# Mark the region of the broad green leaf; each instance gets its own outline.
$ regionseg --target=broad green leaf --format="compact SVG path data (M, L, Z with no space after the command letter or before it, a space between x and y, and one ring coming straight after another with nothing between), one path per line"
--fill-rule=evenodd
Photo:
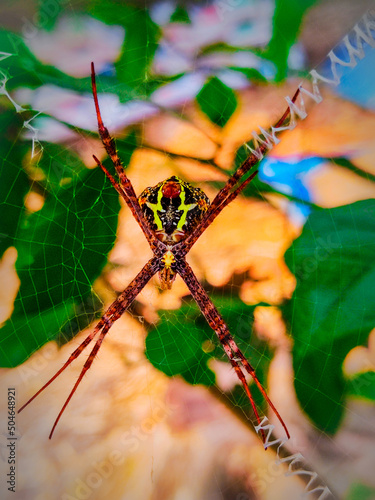
M26 146L22 141L18 141L14 133L22 126L22 121L19 116L13 110L0 113L0 127L2 131L2 136L0 140L0 248L0 257L9 246L14 245L14 239L19 221L23 214L24 208L24 199L29 189L29 182L27 176L22 167L23 158L26 152Z
M179 310L165 311L161 314L161 320L148 334L146 341L146 355L154 366L169 376L182 375L189 383L209 385L213 384L215 379L213 374L206 364L212 356L224 361L228 361L223 348L213 331L209 326L194 302L190 302L183 305ZM263 380L269 364L269 353L267 344L252 336L254 306L245 305L238 297L223 297L213 296L212 300L223 316L238 346L256 369L258 377ZM232 392L237 403L243 406L249 405L247 399L242 390ZM255 396L258 400L259 395L255 392ZM207 345L211 345L211 349L207 349Z
M14 367L26 361L30 355L48 341L54 339L65 322L74 315L74 300L71 299L59 305L45 309L35 313L31 312L26 314L18 313L12 315L11 319L7 321L0 331L0 366L5 367Z
M234 92L219 79L216 77L211 77L203 87L196 97L198 103L201 109L208 117L212 122L222 127L226 124L234 112L237 106L237 100Z
M288 58L290 49L297 39L303 17L306 12L311 6L315 4L317 0L276 0L276 5L273 18L273 30L272 37L267 48L261 55L274 62L277 69L276 81L280 81L287 76Z
M169 311L163 312L161 323L149 333L146 339L146 355L153 365L165 373L169 376L180 374L189 379L193 383L206 383L206 385L210 385L214 383L214 376L207 366L209 356L203 352L202 347L203 342L208 339L205 332L196 325L197 317L197 310L193 310L189 307L184 307L177 311Z
M367 200L336 208L314 211L310 216L301 235L285 253L286 263L297 278L297 285L291 301L284 307L284 315L289 324L294 341L293 354L293 361L295 373L295 387L302 407L318 427L330 433L336 432L343 414L345 394L347 390L342 371L342 363L348 352L354 347L365 343L371 330L375 325L375 266L374 262L375 242L375 200Z
M106 257L114 242L119 208L118 195L99 168L91 171L87 170L75 181L48 195L41 210L26 217L19 227L14 241L18 252L16 268L21 284L14 306L12 317L1 330L0 346L2 355L0 361L2 366L14 365L23 362L35 349L59 333L56 317L62 326L70 317L68 311L74 312L73 306L81 303L84 298L90 294L93 281L97 278L106 262ZM21 342L30 349L16 351L11 359L7 353L13 352L13 344ZM23 335L32 336L37 340L27 343ZM53 312L58 306L58 314Z
M74 310L72 315L68 319L61 327L58 336L54 338L59 345L63 345L71 340L80 332L90 325L94 321L100 318L103 312L102 303L97 295L92 290L89 294L82 298L81 302L75 302L73 306Z
M106 256L114 242L119 206L117 193L107 181L101 170L86 171L76 183L60 189L58 193L48 196L41 210L30 215L17 232L16 245L19 255L16 266L21 283L22 298L16 300L15 311L39 311L73 298L80 299L90 291L92 281L98 276L106 261Z
M47 191L59 191L62 185L67 186L70 182L74 182L76 180L80 173L86 172L86 168L77 154L70 149L62 146L61 144L43 143L43 153L36 166L43 171L46 177L44 183Z
M57 69L56 67L44 64L36 58L34 54L30 51L23 40L18 34L4 30L0 30L0 46L4 52L10 55L0 60L0 69L7 78L6 87L8 91L23 86L34 88L46 84L52 84L64 88L71 89L78 92L91 93L91 77L79 78L73 77ZM98 90L116 93L120 98L124 102L140 95L131 95L132 87L126 86L123 82L119 85L118 79L113 76L102 75L98 78L100 86ZM25 29L37 30L32 24L29 29L27 23ZM26 35L32 36L34 31L26 32ZM91 71L88 65L87 72Z
M375 371L369 371L364 373L359 374L349 380L348 385L348 394L364 398L375 401Z

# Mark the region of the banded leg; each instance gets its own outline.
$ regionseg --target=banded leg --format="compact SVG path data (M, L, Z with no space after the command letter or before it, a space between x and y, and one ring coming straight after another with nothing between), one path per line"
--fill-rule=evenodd
M244 181L233 191L228 194L221 204L217 206L214 210L210 211L210 216L204 221L203 228L203 232L212 222L231 201L233 201L240 193L254 178L257 174L259 170L256 170ZM193 243L189 243L189 249L191 248L192 244L196 241L195 238L192 238Z
M124 199L145 235L151 247L154 248L155 246L156 239L149 227L140 207L137 196L131 183L125 172L122 162L118 155L114 141L104 124L102 119L98 100L94 64L92 61L91 66L91 73L92 89L94 100L97 118L99 135L106 150L111 159L119 178L122 189L120 192L116 186L115 187ZM100 163L98 159L94 155L94 159L106 174L113 184L114 179Z
M220 213L246 186L255 176L257 172L255 172L245 180L232 193L231 191L244 175L250 171L260 160L253 154L248 157L238 169L234 172L225 185L217 194L210 205L205 215L194 231L183 243L185 255L201 235ZM274 126L276 128L281 127L290 114L290 109L289 106L282 116ZM258 147L258 151L265 154L269 148L268 144L264 143ZM294 103L300 93L300 89L297 89L291 101Z
M57 378L83 351L90 342L98 335L98 337L93 348L82 369L80 375L58 415L55 421L48 439L52 439L51 438L58 422L81 381L83 377L90 367L106 335L114 323L129 307L140 292L151 278L159 269L158 259L152 258L143 268L135 278L111 305L99 321L95 328L75 350L70 356L66 362L50 380L18 410L18 414L27 406Z
M266 393L257 376L254 369L240 350L230 333L228 328L220 314L213 304L189 265L185 262L178 266L178 272L188 287L192 295L206 319L210 327L214 330L220 341L235 371L245 390L254 411L258 424L262 424L256 406L238 361L239 359L243 368L250 374L258 388L282 425L288 438L290 437L287 427L276 408ZM265 433L261 430L263 441L265 441Z
M126 195L126 194L122 187L110 173L107 169L98 158L94 155L93 156L94 160L104 173L110 181L113 186L120 195L125 199Z

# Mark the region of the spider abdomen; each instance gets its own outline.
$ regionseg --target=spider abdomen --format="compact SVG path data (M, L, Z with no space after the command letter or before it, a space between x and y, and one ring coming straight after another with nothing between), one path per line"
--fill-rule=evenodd
M182 240L192 232L207 210L210 203L208 198L203 191L182 180L175 176L172 176L153 187L146 188L141 194L138 199L142 210L148 223L158 239L167 244L172 245Z

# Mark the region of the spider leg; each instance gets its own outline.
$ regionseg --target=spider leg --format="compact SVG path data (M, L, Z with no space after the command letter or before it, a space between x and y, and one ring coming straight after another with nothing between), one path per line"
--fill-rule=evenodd
M106 150L111 159L121 183L122 191L118 190L117 186L113 183L114 179L105 168L101 165L99 161L94 157L95 160L105 173L116 189L124 199L145 235L151 247L154 248L157 240L149 227L140 207L137 196L131 183L125 172L122 162L118 155L114 140L110 135L107 128L105 127L102 119L98 99L94 65L94 64L92 61L91 66L91 73L92 89L96 112L97 118L99 135Z
M195 242L204 231L213 221L228 204L235 199L238 195L254 178L257 174L259 170L256 170L244 181L233 191L226 196L223 200L221 204L217 206L214 210L210 210L210 215L202 220L199 226L200 234L196 234L196 231L184 241L187 247L187 252Z
M255 154L251 154L232 175L228 180L224 187L217 194L210 205L205 215L191 235L187 237L181 245L181 247L184 247L185 255L201 235L225 207L238 196L238 195L255 176L257 172L253 173L232 192L231 191L235 186L243 177L247 173L259 162L259 158ZM288 117L290 113L290 108L288 107L282 116L273 127L276 128L280 127ZM267 143L262 143L258 148L258 152L264 155L270 147ZM298 88L291 101L295 102L301 90Z
M232 337L226 324L202 286L199 282L190 266L184 261L178 264L177 271L189 289L192 295L206 319L210 327L214 330L220 341L234 369L244 388L252 406L257 420L260 425L261 422L254 400L247 385L245 377L237 360L239 359L243 367L251 376L265 399L275 414L282 425L288 438L290 437L288 430L282 418L261 384L256 374L254 369L243 354ZM265 442L265 436L263 430L260 431Z
M242 366L244 367L246 371L250 374L258 388L264 397L271 408L282 425L289 440L290 435L286 425L280 415L278 411L266 393L259 380L256 374L255 370L243 354L232 337L230 335L227 337L229 345L236 357L238 357L241 361Z
M72 397L86 372L88 371L100 347L105 336L109 330L113 323L111 322L110 324L106 324L102 330L89 356L86 361L76 382L68 397L65 402L58 415L54 423L48 438L51 439L55 429L61 417Z
M90 367L101 345L104 338L114 323L129 307L140 292L151 278L159 269L160 265L158 259L153 256L134 279L128 286L110 306L99 321L95 328L75 350L70 356L66 362L48 382L18 410L18 414L43 391L80 355L85 348L93 339L100 332L93 348L83 367L79 376L75 384L57 417L54 424L49 437L51 439L53 433L58 422L81 381L83 377Z
M52 378L28 400L18 411L19 413L27 406L42 392L73 362L82 352L85 348L93 339L103 326L105 322L101 319L96 327L74 351L69 357L63 366L54 374Z
M259 158L253 154L246 159L238 169L234 172L225 185L219 192L214 199L211 205L215 207L221 204L222 200L227 194L244 175L255 165L259 162ZM280 127L285 121L288 117L290 113L290 107L288 107L280 119L275 123L274 128ZM266 143L262 143L262 145L258 146L258 150L264 155L271 147ZM292 103L295 102L300 92L299 87L291 99Z
M93 157L98 166L100 167L110 181L113 186L120 195L121 195L124 199L126 195L122 187L115 179L106 168L94 154Z

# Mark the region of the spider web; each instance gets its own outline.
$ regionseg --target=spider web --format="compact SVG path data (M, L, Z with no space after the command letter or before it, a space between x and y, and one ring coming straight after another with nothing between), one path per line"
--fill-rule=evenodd
M107 263L105 277L117 292L124 287L146 261L146 247L127 213L118 227L119 201L115 192L88 158L102 147L96 139L88 72L79 78L67 74L56 63L48 67L30 53L19 37L3 33L0 63L4 112L0 117L6 133L2 143L4 206L6 210L0 242L3 251L15 244L18 254L16 270L21 283L11 317L2 328L3 366L16 366L49 340L58 338L61 344L91 323L108 300L105 287L94 284ZM301 404L327 443L345 415L348 419L356 413L341 396L344 391L341 367L347 352L356 345L365 344L373 321L371 310L372 269L371 264L374 204L366 201L322 213L315 211L305 179L306 169L318 167L321 158L337 157L334 162L359 177L355 155L336 154L340 146L335 151L329 148L309 157L307 166L293 158L293 168L300 178L291 185L285 170L290 169L288 154L279 161L265 160L260 177L228 211L192 251L190 260L231 329L238 343L265 385L274 352L268 340L253 334L254 311L274 311L269 305L280 304L280 298L261 292L262 283L275 291L275 281L264 279L269 269L257 270L257 260L265 267L275 241L260 246L265 235L260 223L272 225L274 209L259 201L282 190L294 201L280 206L299 224L311 209L312 213L301 237L286 253L287 264L300 280L294 302L289 301L283 312L296 341L293 356L297 395ZM107 50L121 54L114 65L105 58L98 70L100 89L108 95L101 100L105 124L119 136L116 144L138 192L175 172L188 180L203 183L209 195L224 180L223 170L212 163L210 153L222 139L217 131L227 125L240 108L235 94L251 82L268 79L273 65L265 59L252 59L252 71L247 71L235 60L220 59L214 51L216 40L207 43L207 58L202 66L177 43L171 44L166 35L168 24L160 6L155 7L152 15L129 6L110 8L105 4L92 3L91 13L102 22L86 29L93 41L99 32L109 37ZM150 283L131 310L133 317L143 316L149 325L153 322L155 304L162 320L146 336L146 354L155 366L170 376L181 375L188 383L219 387L224 402L246 419L250 405L232 376L227 374L223 352L179 281L174 294L159 294ZM160 134L158 114L168 107L165 127L172 127L181 142L191 139L193 146L173 145L170 136L158 142L148 121L154 119L153 129ZM369 397L373 383L370 365L361 378L354 378L348 391ZM199 10L170 8L174 22L193 17L193 28L199 27ZM343 312L334 318L327 316L324 327L313 319L321 309L333 307ZM57 10L43 27L58 33L61 13ZM325 463L319 471L324 477L341 473L338 465ZM258 221L252 240L235 226ZM284 112L281 92L273 104L271 120ZM238 11L229 4L215 3L218 17ZM365 498L367 485L353 485L351 498ZM335 331L335 342L323 342L321 333L314 337L311 332ZM280 482L279 475L265 468L264 483ZM322 450L312 444L304 454L313 462ZM204 119L198 120L188 104L194 97ZM133 123L142 123L144 135L136 128L125 136L120 132ZM356 81L372 80L369 62ZM347 93L353 73L346 73L341 91ZM160 72L152 80L148 69L151 59ZM123 25L111 38L105 24ZM70 7L75 24L82 29L80 14ZM206 148L198 159L193 153L197 143ZM27 381L39 386L39 369ZM360 325L344 328L355 317L360 317ZM162 73L170 57L169 67L175 67L173 74ZM237 481L243 489L241 498L249 498L244 482ZM239 148L236 161L240 162L247 149ZM233 47L235 37L219 41ZM119 238L107 265L108 255L116 240L116 230ZM101 54L97 46L87 61ZM221 239L224 227L232 236ZM372 103L361 93L362 105ZM270 10L261 19L270 23ZM333 261L338 273L330 276ZM120 51L125 32L126 50ZM25 37L31 46L37 37ZM227 33L237 25L228 22ZM167 157L161 153L164 148L171 154ZM263 404L256 391L256 402ZM262 477L259 471L252 482ZM367 149L362 137L361 149ZM46 106L49 98L54 106Z

